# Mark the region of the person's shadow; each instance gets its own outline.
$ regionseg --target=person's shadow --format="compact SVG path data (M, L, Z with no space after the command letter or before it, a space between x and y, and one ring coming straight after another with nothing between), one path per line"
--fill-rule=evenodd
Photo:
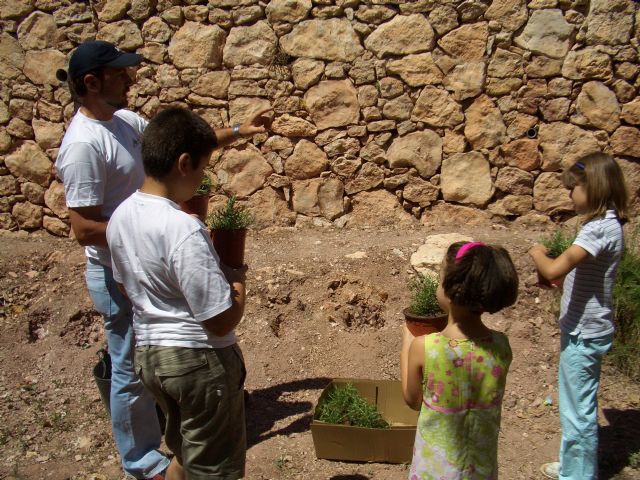
M618 474L628 465L630 455L640 451L640 418L640 411L635 409L622 410L614 409L602 409L605 416L610 425L599 428L599 479L604 480L613 478Z
M314 403L310 401L291 401L281 398L284 393L305 390L315 390L322 389L330 383L331 379L324 377L301 379L251 391L246 397L247 441L248 448L274 436L303 432L309 429L313 416ZM279 421L304 413L306 414L282 427L272 431L273 426Z

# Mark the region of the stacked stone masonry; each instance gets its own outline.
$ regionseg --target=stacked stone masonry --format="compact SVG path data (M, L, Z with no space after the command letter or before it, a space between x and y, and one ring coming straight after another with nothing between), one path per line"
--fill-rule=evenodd
M584 154L601 150L615 155L625 172L636 209L640 190L640 122L639 77L640 8L631 0L273 0L0 0L0 229L46 230L57 235L70 234L63 189L52 168L63 133L75 107L66 86L55 79L55 70L66 67L70 52L81 42L96 38L113 42L125 51L136 51L146 58L131 93L131 108L147 117L170 105L181 105L200 113L214 128L240 122L256 110L270 105L274 113L271 131L236 143L213 156L209 171L222 192L235 195L250 205L262 226L287 225L310 218L319 224L358 224L358 212L374 212L390 223L425 220L441 210L450 218L552 216L568 211L572 206L560 180L560 170Z

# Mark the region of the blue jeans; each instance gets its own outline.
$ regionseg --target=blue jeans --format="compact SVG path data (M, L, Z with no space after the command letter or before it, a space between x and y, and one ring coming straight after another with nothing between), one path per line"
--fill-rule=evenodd
M132 321L132 311L130 302L118 289L112 275L112 270L96 261L90 259L87 263L86 280L90 296L98 312L103 315L105 332L112 363L111 393L110 398L112 427L116 447L120 455L124 471L139 479L150 478L164 470L170 461L160 451L161 433L153 397L145 388L135 372L134 365L134 354L135 342Z
M562 432L560 451L560 480L595 480L598 476L598 447L597 394L599 386L602 357L610 349L613 339L613 334L597 338L585 339L580 335L561 334L561 350L559 366L559 408Z

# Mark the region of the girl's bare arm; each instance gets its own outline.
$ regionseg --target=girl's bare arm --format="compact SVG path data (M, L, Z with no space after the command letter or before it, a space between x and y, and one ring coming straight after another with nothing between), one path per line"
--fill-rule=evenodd
M403 386L403 396L408 406L415 410L419 410L421 406L423 389L422 383L424 364L424 337L422 336L414 339L409 347L406 362L405 377L402 382Z
M529 250L529 254L532 258L537 269L543 277L549 280L554 280L563 277L576 267L580 263L587 259L589 254L585 249L577 245L572 245L557 258L551 258L546 256L546 248L540 244L536 244Z

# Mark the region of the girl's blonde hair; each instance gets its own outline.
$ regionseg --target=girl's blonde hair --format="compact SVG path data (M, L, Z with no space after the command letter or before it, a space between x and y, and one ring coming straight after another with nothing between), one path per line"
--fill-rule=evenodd
M624 222L628 217L628 197L624 177L621 169L615 160L609 155L602 153L593 153L583 157L563 172L562 180L565 187L572 190L578 183L586 188L587 202L586 222L595 218L603 217L608 209L615 209L619 219Z

